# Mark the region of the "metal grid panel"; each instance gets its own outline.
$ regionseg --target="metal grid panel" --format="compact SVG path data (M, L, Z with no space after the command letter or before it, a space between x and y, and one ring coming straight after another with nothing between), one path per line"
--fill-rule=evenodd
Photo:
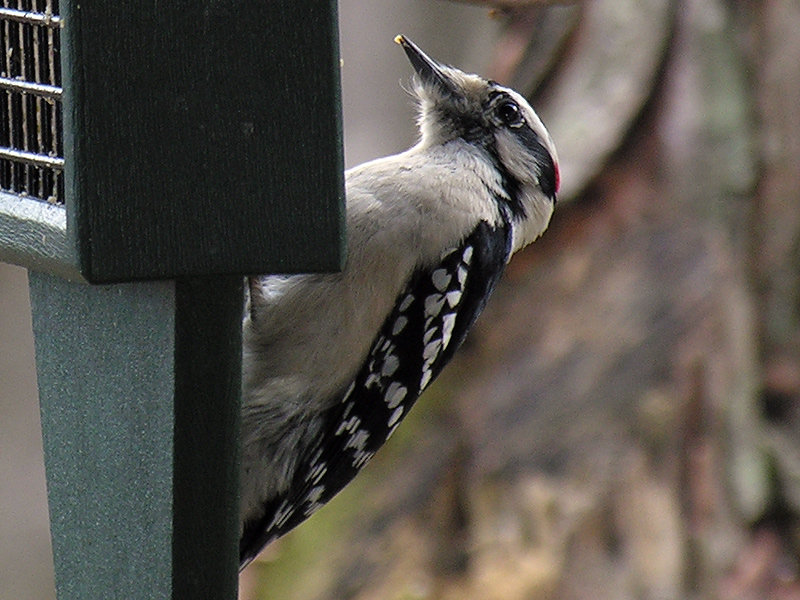
M0 189L62 205L64 201L60 50L60 20L58 0L2 0L0 11L0 45L3 49L3 55L0 59Z

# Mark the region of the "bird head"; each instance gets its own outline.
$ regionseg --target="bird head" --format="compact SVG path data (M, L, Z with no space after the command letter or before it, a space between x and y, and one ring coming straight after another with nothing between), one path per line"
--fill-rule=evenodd
M508 205L513 215L520 220L531 218L530 211L547 212L546 221L555 201L560 182L560 174L555 146L543 123L525 98L515 91L492 81L437 62L428 56L415 44L402 34L394 39L405 51L416 73L413 90L419 105L418 123L421 135L421 147L441 146L460 139L483 150L504 178L504 188L511 197ZM539 235L542 231L533 231L523 236L515 246L521 247ZM542 199L547 199L546 206L542 206Z

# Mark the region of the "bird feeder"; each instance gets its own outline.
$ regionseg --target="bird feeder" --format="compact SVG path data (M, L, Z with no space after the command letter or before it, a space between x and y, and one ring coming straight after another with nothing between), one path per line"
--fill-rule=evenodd
M336 271L343 258L343 181L336 6L335 0L202 2L142 0L15 0L0 7L0 101L0 260L24 266L29 272L57 593L60 600L108 598L235 598L238 558L237 462L244 274Z

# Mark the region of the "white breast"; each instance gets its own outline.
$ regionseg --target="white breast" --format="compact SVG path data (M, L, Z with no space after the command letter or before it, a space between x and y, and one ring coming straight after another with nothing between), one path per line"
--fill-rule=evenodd
M500 217L495 203L485 192L481 179L498 183L492 168L472 152L446 152L442 148L422 152L412 149L399 155L367 163L347 172L348 247L346 269L338 274L269 277L262 280L261 298L254 298L258 318L245 323L245 361L247 404L312 398L322 404L348 384L401 291L417 267L434 265L444 252L453 248L482 220L495 224ZM443 159L454 156L461 157L461 164L453 164Z

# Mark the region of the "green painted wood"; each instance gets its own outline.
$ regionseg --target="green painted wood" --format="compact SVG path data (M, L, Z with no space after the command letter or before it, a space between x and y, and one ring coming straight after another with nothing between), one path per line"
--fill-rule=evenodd
M30 287L55 572L59 600L99 598L169 598L171 593L173 409L174 284L168 283L130 284L97 288L68 282L30 271Z
M236 596L236 558L238 554L237 444L241 343L242 278L91 286L70 282L48 275L30 272L30 284L57 590L59 600L110 599L194 599L233 600Z
M238 578L239 512L238 508L240 395L241 387L243 278L235 276L182 280L176 281L176 350L174 468L174 527L176 535L173 545L173 600L205 598L212 600L236 598Z
M226 273L299 272L340 269L343 255L343 182L336 0L231 0L224 2L185 0L74 0L61 2L64 15L62 50L68 227L78 249L81 272L94 283Z
M0 191L0 261L54 274L73 280L80 280L81 276L77 268L77 261L66 233L66 212L64 207Z

